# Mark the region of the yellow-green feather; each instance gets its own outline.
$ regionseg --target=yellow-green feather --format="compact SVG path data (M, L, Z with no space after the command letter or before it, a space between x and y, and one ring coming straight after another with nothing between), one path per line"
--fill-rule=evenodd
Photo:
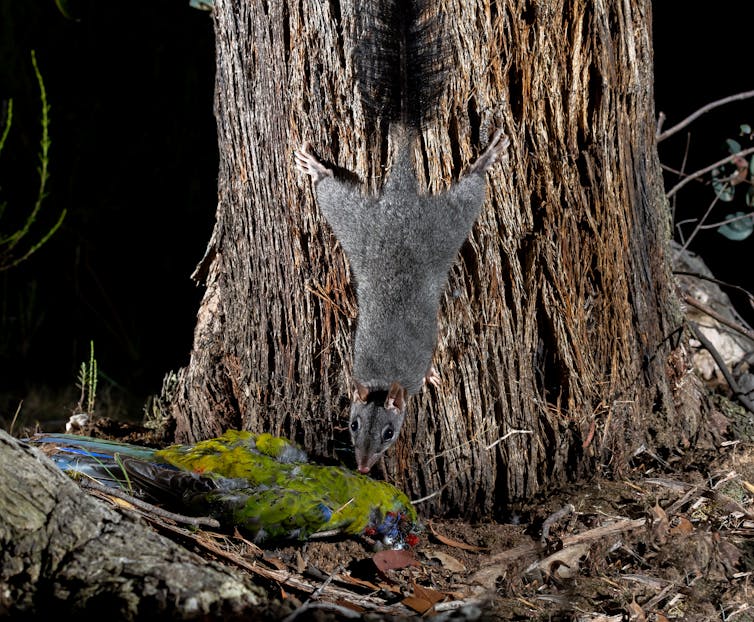
M304 504L316 499L330 508L333 513L329 521L318 525L317 531L342 530L348 533L361 533L376 520L381 521L388 512L403 512L407 520L414 524L417 518L416 511L404 493L388 483L374 480L369 477L341 467L322 466L303 462L281 463L272 458L293 445L288 441L271 435L232 430L219 437L187 446L175 445L156 452L156 457L180 468L202 474L213 473L222 477L246 479L253 486L267 486L279 492L259 496L259 502L251 502L241 511L247 518L257 513L261 519L266 514L276 515L281 508L273 504L268 511L267 507L275 493L283 497L279 505L291 504L295 510L304 513L304 507L294 508L297 501Z
M231 429L220 437L189 445L175 445L157 451L120 443L67 435L39 435L34 442L55 444L60 450L52 456L63 469L90 473L111 485L118 485L118 479L102 475L103 466L112 468L115 453L135 460L145 468L132 465L141 478L139 483L152 494L169 496L199 513L206 513L249 532L260 541L268 537L290 537L303 539L316 532L333 531L353 534L368 533L400 543L416 524L417 514L406 495L392 485L344 468L310 464L303 450L284 438ZM212 481L203 483L192 476L182 477L180 471L202 475Z

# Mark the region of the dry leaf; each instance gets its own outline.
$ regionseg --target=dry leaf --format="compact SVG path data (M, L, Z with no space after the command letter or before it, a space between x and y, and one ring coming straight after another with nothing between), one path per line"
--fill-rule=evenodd
M423 614L431 609L435 604L444 600L445 594L429 588L414 583L413 588L413 595L406 597L401 603L413 609L419 613Z
M339 579L346 583L357 586L366 588L373 591L378 591L380 587L369 581L358 578L348 574L339 575Z
M734 514L738 513L742 516L751 516L751 512L749 511L737 501L728 496L718 492L719 493L715 493L715 500L721 507L723 511L729 514Z
M669 527L669 522L668 517L663 508L662 509L657 503L652 509L651 513L652 515L652 527L651 525L652 532L658 542L663 543L667 540L667 535Z
M342 599L337 599L336 604L344 608L352 610L358 613L365 613L366 609L357 603Z
M378 570L384 574L387 570L404 568L408 566L421 566L413 554L407 550L387 550L376 553L372 558Z
M754 485L749 482L745 480L742 480L741 483L744 488L751 494L754 494Z
M686 535L692 533L694 529L693 525L687 518L679 516L674 518L673 525L669 530L671 534L676 535Z
M443 552L433 550L431 551L425 551L425 553L429 558L438 560L444 568L452 572L466 572L466 567L459 560Z
M641 607L633 600L628 606L628 612L630 616L630 620L638 622L646 622L647 618L645 613Z
M432 603L421 598L414 596L408 596L401 601L402 604L411 609L421 614L423 614L428 611L433 607Z
M734 544L720 537L720 533L716 533L713 540L717 547L717 552L720 560L725 568L727 576L732 576L738 570L741 563L741 552Z
M433 605L445 599L445 594L431 588L425 587L414 583L413 587L414 589L414 595L423 599L430 601Z
M488 548L471 545L452 539L437 532L432 524L429 525L432 535L434 536L442 543L452 547L474 552L488 551Z
M307 566L306 562L301 554L300 550L296 550L295 559L295 566L298 573L301 574L305 571Z

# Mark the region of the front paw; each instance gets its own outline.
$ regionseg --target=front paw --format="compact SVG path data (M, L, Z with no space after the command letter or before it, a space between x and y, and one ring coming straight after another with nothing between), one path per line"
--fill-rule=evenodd
M509 139L504 133L502 128L498 128L492 138L489 145L476 161L471 167L469 172L472 173L482 174L497 161L507 158L507 149L510 143Z
M441 379L436 369L432 366L431 366L423 379L423 384L425 385L430 384L438 388L441 386Z
M307 141L301 145L300 149L295 150L294 154L298 170L310 176L316 184L326 177L333 177L334 175L332 170L324 166L317 158L314 154L310 143Z

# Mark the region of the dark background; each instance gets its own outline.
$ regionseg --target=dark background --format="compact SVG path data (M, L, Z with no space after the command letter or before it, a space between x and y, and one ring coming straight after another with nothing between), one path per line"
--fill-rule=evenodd
M663 129L668 129L707 103L741 92L754 90L754 75L748 60L754 14L754 3L737 1L697 4L657 0L653 3L654 19L655 84L656 113L664 112L667 117ZM660 143L658 148L661 163L675 169L681 167L688 144L686 171L691 172L707 166L730 154L724 141L729 138L738 140L744 149L753 146L750 138L739 136L739 126L744 122L754 127L754 98L721 106L704 115L677 134ZM701 255L717 278L734 283L754 293L754 235L743 241L730 241L713 229L699 232L688 248ZM709 183L691 182L678 193L675 208L675 221L701 217L715 197ZM733 203L717 203L708 222L720 222L728 215L739 211L751 212L743 200L748 184L738 186ZM754 313L747 297L731 289L726 289L735 307L749 324L754 324ZM665 172L665 185L668 190L680 180L675 174ZM687 237L695 225L684 225L684 232ZM676 231L673 239L680 240Z
M39 184L36 170L40 131L40 100L29 52L34 48L50 102L50 180L39 230L53 222L64 206L69 210L62 227L32 259L0 275L0 417L7 422L23 398L27 423L51 409L66 416L77 400L76 377L81 362L88 359L91 339L102 377L96 394L100 410L114 408L138 418L146 395L160 391L162 375L187 363L195 316L202 291L189 279L211 235L216 203L217 149L213 111L214 41L211 14L188 7L188 0L169 0L129 3L94 0L69 3L78 20L65 19L52 0L0 0L0 100L14 97L14 117L8 144L0 156L0 199L9 203L0 230L7 234L14 216L29 213Z
M64 207L69 211L62 227L42 249L19 267L0 273L0 423L6 430L22 399L21 421L28 425L41 418L65 419L77 401L76 376L80 363L88 358L91 339L102 376L97 394L99 413L140 418L145 397L159 391L164 374L187 364L195 316L202 291L189 279L210 238L216 205L217 150L213 112L214 40L210 14L190 8L187 0L156 0L146 3L70 0L67 5L77 20L66 19L53 0L0 0L0 105L14 98L14 117L8 142L0 157L0 202L8 203L0 222L0 234L9 234L32 206L37 193L40 103L29 51L35 50L50 102L50 183L36 233L51 225ZM752 2L715 3L715 11L688 10L680 16L678 3L655 2L656 110L667 113L666 129L709 101L754 87L748 55ZM712 112L678 136L659 145L661 160L678 168L685 152L687 131L693 133L686 168L690 171L726 156L724 138L736 137L740 122L754 123L754 99ZM702 253L717 276L754 290L751 263L754 239L733 243L711 230L698 236L690 248ZM678 218L698 217L713 197L710 187L692 183L678 198ZM722 206L720 214L746 209L740 199L732 209ZM668 188L676 181L667 174Z

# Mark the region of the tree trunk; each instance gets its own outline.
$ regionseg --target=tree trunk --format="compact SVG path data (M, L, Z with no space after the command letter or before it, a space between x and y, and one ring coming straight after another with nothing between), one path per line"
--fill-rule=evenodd
M655 143L650 0L530 2L479 0L475 2L440 1L455 59L449 92L435 124L424 131L418 181L432 192L450 185L484 147L496 123L512 138L508 162L490 172L487 204L449 277L438 325L438 345L434 360L443 383L412 400L401 436L385 460L388 478L417 498L436 493L422 508L427 512L481 515L595 469L620 469L641 445L663 451L692 442L700 427L700 398L687 366L681 333L682 319L668 264L669 219ZM385 163L384 137L372 135L355 92L352 57L355 44L353 3L258 3L239 0L216 0L217 74L216 105L221 159L216 227L198 274L208 286L199 312L191 361L179 374L171 409L178 441L195 441L234 426L289 436L317 455L350 445L347 432L352 338L359 314L346 260L315 203L310 182L293 168L292 150L306 138L327 161L354 172L367 188L374 187Z

